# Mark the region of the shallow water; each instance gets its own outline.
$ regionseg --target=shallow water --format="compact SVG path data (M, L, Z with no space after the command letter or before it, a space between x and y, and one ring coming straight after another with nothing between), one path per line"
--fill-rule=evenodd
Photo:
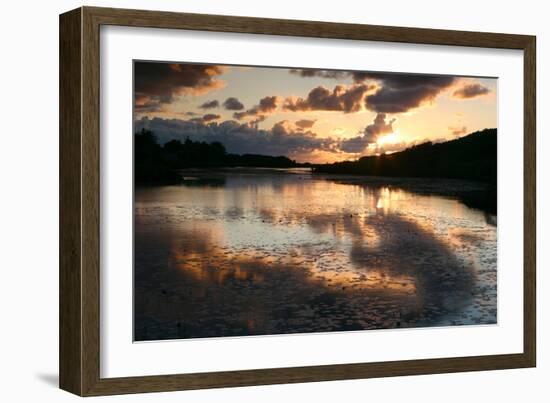
M406 188L354 179L350 182L311 175L307 169L278 170L269 169L236 169L212 171L186 171L183 185L135 189L135 340L148 340L316 332L497 323L497 270L496 217L467 207L456 199L426 193L424 185L419 193L410 184Z

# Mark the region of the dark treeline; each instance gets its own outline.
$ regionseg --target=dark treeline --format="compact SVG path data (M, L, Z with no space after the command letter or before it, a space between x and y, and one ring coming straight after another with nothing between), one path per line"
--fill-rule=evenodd
M237 155L227 153L225 147L219 142L210 143L194 141L187 139L183 142L176 140L171 140L162 146L158 144L156 137L152 131L143 129L135 134L134 152L135 156L135 165L134 170L136 183L175 183L180 180L180 176L177 172L178 169L193 168L240 167L254 167L287 168L302 166L309 166L309 164L300 164L284 156L272 156L252 154Z
M399 152L377 156L367 156L354 161L337 162L332 164L317 165L313 171L320 173L365 175L372 176L413 177L450 178L474 180L496 185L497 173L497 129L486 129L471 134L458 139L436 144L429 142L418 145Z
M135 134L135 182L172 183L179 181L178 169L194 168L243 167L285 168L311 166L316 173L333 174L347 174L371 176L451 178L481 181L490 184L496 184L497 172L497 129L485 129L455 140L439 143L427 142L396 153L363 157L355 161L346 161L320 165L300 164L284 156L272 156L252 154L239 155L227 153L225 147L219 142L206 143L188 139L184 141L172 140L163 145L159 145L153 132L143 129Z

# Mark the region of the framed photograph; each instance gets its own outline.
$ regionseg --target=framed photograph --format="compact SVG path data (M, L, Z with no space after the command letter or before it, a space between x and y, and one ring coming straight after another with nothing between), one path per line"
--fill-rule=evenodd
M83 7L60 15L60 388L82 396L533 367L536 361L535 290L535 36Z

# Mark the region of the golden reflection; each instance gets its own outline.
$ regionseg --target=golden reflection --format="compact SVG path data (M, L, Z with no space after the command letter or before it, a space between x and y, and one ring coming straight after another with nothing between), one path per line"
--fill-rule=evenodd
M371 251L377 250L383 244L377 228L381 224L370 218L373 212L381 211L385 214L417 209L420 214L401 218L430 233L436 233L435 223L424 219L428 213L422 210L422 206L416 206L416 197L405 191L386 186L375 189L317 181L306 192L301 185L283 186L276 191L285 195L280 206L274 206L272 198L273 186L246 192L238 197L226 198L218 191L214 192L217 197L208 199L216 205L216 211L208 208L208 212L239 220L256 216L256 227L266 226L270 229L262 234L264 243L270 245L269 237L275 239L278 232L290 232L307 224L309 228L319 234L327 234L342 242L352 242ZM283 266L302 271L310 281L321 283L327 287L355 290L389 291L411 295L416 293L415 279L407 275L394 273L380 265L365 267L354 265L346 248L330 249L327 254L306 245L296 246L285 252L260 248L256 245L238 245L238 235L228 227L213 223L207 225L208 231L193 235L183 244L173 241L171 247L171 261L174 266L191 275L197 280L221 284L230 279L258 283L264 281L264 271L277 269ZM319 198L318 193L328 193L331 197L323 199L329 207L353 203L355 210L350 213L346 210L340 213L317 214L313 211L305 210L296 204L305 196L304 203L310 198ZM454 201L450 200L443 203L443 211L449 211L462 219L464 210ZM450 237L445 241L455 247L458 232L454 229L449 231ZM145 208L136 207L136 220L146 217ZM425 209L432 209L429 198ZM347 192L341 192L341 188L346 188ZM240 207L233 207L236 202ZM441 209L441 201L437 208Z
M218 186L165 187L137 192L135 209L136 245L136 283L146 295L137 302L139 315L153 315L148 329L156 325L157 317L178 319L180 314L197 322L178 332L175 337L283 333L287 331L315 331L324 330L382 328L430 323L493 323L496 317L496 227L488 223L484 214L466 207L457 200L409 191L392 185L366 186L353 182L341 183L299 174L228 175ZM447 317L451 311L461 312L459 316Z
M409 276L389 274L387 270L370 268L363 272L351 270L345 266L350 264L345 258L335 262L333 257L330 266L340 266L340 269L325 268L322 260L316 260L310 257L302 255L291 256L277 260L271 257L266 257L259 255L253 258L221 253L214 248L210 253L207 261L199 253L186 253L173 248L171 258L175 267L191 275L197 280L222 284L229 279L259 283L265 280L263 271L267 271L290 267L294 270L301 270L307 277L308 281L319 283L327 287L334 287L344 290L359 290L382 291L411 295L416 293L416 287L414 279Z
M171 260L173 265L177 268L191 275L197 280L222 284L228 279L233 279L243 281L251 281L255 283L263 281L264 276L261 270L269 259L264 262L262 258L255 259L234 257L229 255L219 248L214 247L208 251L208 258L202 253L181 251L178 247L173 245L171 252Z
M199 242L195 239L182 247L181 243L172 242L170 258L171 265L200 281L221 284L228 280L248 281L254 283L260 283L264 281L266 271L278 270L282 268L289 268L300 272L308 281L328 287L341 289L342 291L367 290L378 292L388 292L412 295L416 292L415 279L409 276L391 273L386 269L372 267L364 268L355 268L347 253L329 252L316 253L308 248L294 248L285 254L276 256L265 251L254 249L237 250L214 243L215 237L211 234ZM217 241L221 242L220 231L213 231L218 234ZM365 239L374 237L371 230L369 236L365 235ZM367 228L366 224L357 228Z

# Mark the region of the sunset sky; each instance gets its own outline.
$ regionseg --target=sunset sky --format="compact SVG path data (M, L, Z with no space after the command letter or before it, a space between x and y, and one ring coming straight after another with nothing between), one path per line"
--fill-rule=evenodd
M442 141L456 138L480 129L497 127L496 79L391 73L188 64L180 63L134 62L134 107L135 129L148 128L156 134L161 144L171 139L208 141L221 141L229 153L251 153L271 155L285 155L300 162L318 163L354 159L361 156L397 151L425 141Z

